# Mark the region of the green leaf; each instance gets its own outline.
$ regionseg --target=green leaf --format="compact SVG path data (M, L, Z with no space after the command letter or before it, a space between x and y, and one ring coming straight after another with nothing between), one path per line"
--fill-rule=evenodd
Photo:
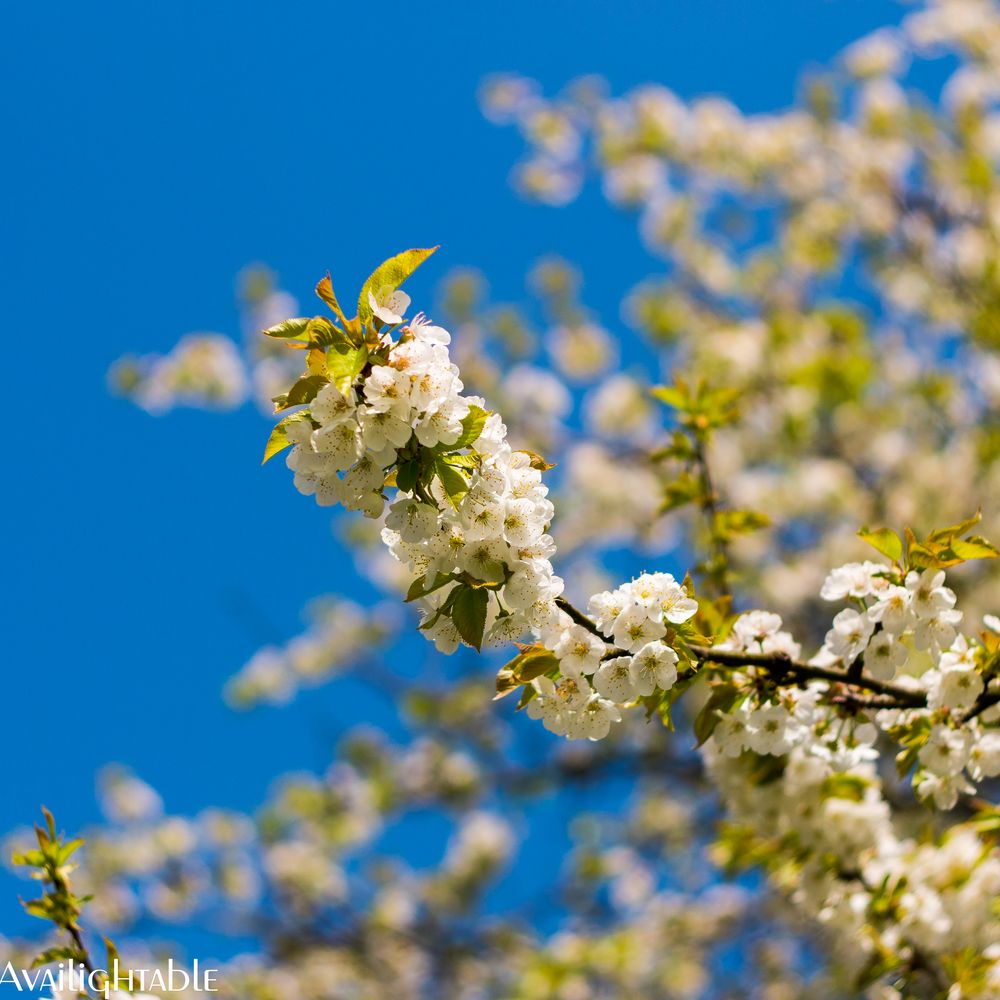
M687 410L690 404L690 399L685 389L675 386L660 386L655 387L650 390L652 396L659 401L672 408L682 411Z
M13 853L11 862L15 865L35 867L43 867L45 863L45 856L40 850L30 850L24 853Z
M405 597L407 603L425 596L436 591L454 580L455 576L451 574L436 573L433 580L429 582L422 576L413 581L409 588Z
M358 316L363 324L370 324L374 318L368 299L369 292L376 296L382 289L398 289L405 281L438 247L407 250L385 261L371 274L362 287L358 302Z
M345 396L368 361L368 348L363 344L357 347L345 342L332 345L327 351L326 358L326 368L331 380Z
M465 642L477 650L481 650L481 646L484 633L489 599L489 592L463 585L456 588L454 601L451 611L452 618L460 635Z
M292 414L286 415L273 429L266 445L262 464L266 464L270 459L292 444L288 437L288 429L291 424L307 420L311 421L311 414L307 411L299 411Z
M902 779L906 777L915 765L917 761L920 749L920 745L914 745L900 751L895 758L896 769L898 776Z
M746 534L770 526L771 520L763 513L750 510L728 510L719 512L715 515L715 526L717 533L726 538L731 538L742 534Z
M708 740L721 720L719 713L729 711L741 696L740 691L732 684L719 684L713 687L711 694L694 720L693 729L699 747Z
M276 409L280 411L292 406L305 404L313 401L320 390L329 380L325 376L317 375L304 375L294 384L287 394L275 398Z
M27 901L22 904L24 909L29 915L46 920L51 919L52 915L52 902L47 896L40 899Z
M459 450L470 446L477 440L490 413L480 407L472 405L466 417L461 421L462 431L458 439L454 443L444 446L447 450Z
M332 289L332 284L329 271L326 276L317 284L315 289L316 293L329 307L345 326L347 325L347 320Z
M398 489L403 492L412 493L419 478L420 470L420 463L416 460L399 463L396 473L396 484Z
M671 433L670 443L653 451L650 455L651 462L659 462L671 458L689 462L695 458L695 449L688 435L682 431L678 430Z
M83 956L81 952L73 948L65 947L52 947L42 952L35 957L30 965L32 969L64 960L73 960L79 962Z
M860 538L895 563L901 560L903 553L903 546L902 541L897 533L888 528L882 528L870 529L864 526L856 533Z
M991 543L980 536L971 536L966 539L953 538L950 543L949 548L957 557L963 560L968 560L984 558L994 558L1000 555L1000 551Z
M835 773L824 779L821 790L822 796L849 800L856 802L863 801L868 783L864 778L858 775L845 773Z
M949 541L955 537L965 534L980 522L982 518L981 511L977 511L972 517L953 525L932 531L928 537L927 542L945 542Z
M59 846L58 857L58 863L62 866L78 849L84 845L85 841L81 838L77 838L70 841L63 843Z
M907 561L910 567L919 569L928 568L938 568L942 566L942 561L938 558L937 554L931 551L924 545L917 543L911 543L908 548L907 553Z
M301 317L287 319L273 326L262 331L263 335L277 339L292 340L307 340L306 331L310 323L310 318Z
M671 482L664 486L664 499L659 509L660 513L665 513L683 506L694 501L699 496L700 486L697 480L690 473L684 472Z
M347 334L325 317L318 316L311 319L306 330L306 337L311 346L324 349L335 343L348 343Z
M446 494L453 507L457 508L460 501L468 491L469 485L465 477L440 457L434 462L434 472L439 479Z
M516 707L516 711L520 711L526 707L537 695L537 691L533 685L527 684L522 687L522 693Z
M521 652L504 666L497 674L495 700L502 698L520 686L528 684L531 680L548 673L558 671L559 661L552 652L540 645L521 647ZM523 704L517 707L524 707L530 699L525 700L522 695Z
M470 470L478 468L481 461L481 456L474 452L470 454L447 453L441 456L438 460L456 468Z

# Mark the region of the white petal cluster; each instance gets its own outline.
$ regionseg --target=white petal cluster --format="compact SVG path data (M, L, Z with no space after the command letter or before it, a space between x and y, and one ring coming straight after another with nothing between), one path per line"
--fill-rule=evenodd
M697 604L670 573L647 573L616 589L595 594L588 602L592 629L562 617L561 634L551 648L559 660L560 678L539 677L532 682L537 696L528 705L529 716L540 719L549 731L572 738L601 739L607 735L613 722L621 720L621 708L658 690L667 691L677 682L678 654L664 640L671 626L678 626L690 620L697 611ZM612 638L614 647L594 633Z
M289 425L288 436L296 443L287 460L298 489L323 505L338 504L376 518L386 513L382 538L394 556L430 584L439 574L503 586L490 593L487 617L487 640L505 644L529 633L556 641L559 615L554 602L564 586L549 562L555 545L545 531L554 511L540 473L527 453L513 451L507 440L506 428L498 415L488 414L475 438L464 443L473 459L455 475L467 477L467 491L453 504L438 481L422 494L415 489L398 489L386 512L386 470L405 463L404 448L447 450L458 443L472 407L484 408L483 399L464 396L459 370L449 358L450 335L420 314L405 327L397 343L388 342L388 363L374 365L360 385L343 392L332 383L321 389L310 407L311 419ZM454 652L460 641L459 631L450 615L437 613L447 602L453 587L441 587L425 597L425 633L444 652ZM401 293L373 296L373 309L384 323L397 322L410 300Z
M735 759L747 752L784 757L795 751L817 756L842 771L874 757L873 745L879 727L914 750L913 783L920 796L947 810L955 806L961 794L975 792L975 783L1000 773L1000 733L994 728L1000 709L980 701L988 685L982 671L985 648L954 631L963 614L955 608L956 596L945 584L943 571L932 569L898 576L891 567L869 562L847 564L829 573L821 594L833 600L851 600L855 605L836 614L823 646L809 664L846 677L848 669L861 667L863 678L886 684L917 701L913 708L876 710L873 724L862 714L851 719L849 743L843 744L844 718L838 713L829 680L816 678L803 685L760 686L753 660L731 669L727 677L737 692L724 709L715 709L713 744L721 755ZM739 616L719 649L758 655L780 654L792 660L800 660L800 645L782 627L779 615L757 609Z
M373 366L359 393L353 387L344 392L332 382L322 388L311 405L312 420L290 425L288 437L296 443L286 462L295 473L295 485L303 494L314 495L321 505L339 504L377 518L384 509L384 470L395 462L399 451L414 438L426 447L456 443L462 432L462 421L469 413L470 401L461 396L462 385L457 368L449 361L446 332L417 317L407 329L408 338L393 346L387 364Z
M552 631L560 619L554 599L562 593L563 581L555 575L549 558L556 547L545 531L553 510L539 471L531 467L529 455L512 451L506 440L506 429L496 414L490 416L473 447L481 454L480 466L470 475L469 490L455 508L442 498L432 505L403 492L390 507L382 535L395 557L431 581L438 574L462 574L479 581L505 581L490 599L487 615L486 640L502 645L529 633L551 640L559 634ZM444 653L454 652L460 640L453 620L434 613L446 603L451 588L443 588L427 596L426 633Z
M1000 859L969 825L956 825L942 841L915 842L895 830L873 761L855 760L845 767L841 765L853 754L850 744L829 743L827 754L818 753L816 746L801 745L791 751L775 780L756 781L746 761L733 759L719 743L718 731L702 752L734 820L767 842L793 836L802 869L794 881L792 900L808 913L817 914L837 945L836 960L845 971L860 971L879 952L905 955L915 948L926 954L937 955L971 949L997 959L1000 927L991 911L1000 885Z
M831 572L822 587L821 596L830 601L852 600L862 605L862 609L846 608L835 617L818 658L824 662L841 662L848 666L861 655L869 673L878 680L892 681L906 664L912 647L938 657L956 641L958 624L963 613L955 609L956 597L953 591L944 585L944 570L909 571L902 583L893 583L890 567L868 562L846 564Z

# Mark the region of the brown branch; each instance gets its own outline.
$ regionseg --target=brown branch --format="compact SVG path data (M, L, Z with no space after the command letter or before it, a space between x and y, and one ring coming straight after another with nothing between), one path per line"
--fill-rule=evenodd
M1000 703L1000 690L988 691L984 691L977 700L964 715L959 718L962 723L967 722L975 718L983 712L994 705Z
M892 683L880 681L864 675L853 677L848 671L836 670L790 659L784 652L768 653L756 653L722 649L689 643L686 647L699 663L709 662L734 668L755 667L766 670L776 683L787 681L798 683L809 680L821 680L874 693L883 698L870 707L887 708L926 708L926 697L922 694ZM604 635L592 621L561 596L556 603L572 620L612 646L611 655L630 655L614 646L613 640Z

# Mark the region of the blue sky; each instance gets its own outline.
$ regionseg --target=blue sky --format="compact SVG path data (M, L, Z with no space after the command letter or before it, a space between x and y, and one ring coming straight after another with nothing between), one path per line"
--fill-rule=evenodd
M558 252L583 265L587 300L615 330L620 296L654 267L639 247L632 222L609 211L592 191L563 211L519 203L506 184L520 147L516 134L481 120L474 93L484 74L508 69L536 77L551 91L584 72L604 74L618 91L655 79L688 96L708 91L729 95L748 111L780 108L792 101L799 70L825 61L865 30L899 19L901 6L879 0L604 0L506 0L502 3L185 3L19 4L6 11L0 73L5 77L2 260L8 360L1 375L12 404L4 470L5 686L0 758L6 761L0 830L32 819L43 801L71 828L94 818L93 775L107 761L125 761L162 791L171 811L193 811L211 802L248 809L261 800L268 780L287 769L320 769L348 719L385 709L345 703L335 686L302 697L293 711L233 715L221 704L220 687L262 641L294 634L302 605L318 592L363 590L329 532L329 516L293 491L281 463L259 468L265 425L251 409L224 416L184 411L157 420L106 394L107 366L122 353L164 350L193 329L238 332L232 290L235 273L250 260L266 261L303 301L328 267L338 289L354 289L377 262L406 246L443 245L411 286L417 300L453 264L481 266L500 297L517 296L528 264L544 253ZM12 899L2 899L0 929L23 927Z

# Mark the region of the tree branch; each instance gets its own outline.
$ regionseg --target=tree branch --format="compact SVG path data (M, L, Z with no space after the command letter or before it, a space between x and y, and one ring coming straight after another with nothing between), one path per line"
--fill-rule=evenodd
M732 596L729 580L729 549L727 540L719 530L718 519L719 512L718 503L719 498L716 492L707 457L705 435L696 430L690 436L693 449L694 462L698 472L700 493L700 507L706 521L712 552L710 561L707 565L707 574L717 589L719 597L727 598Z
M756 653L722 649L689 643L686 647L700 664L708 662L733 668L754 667L766 670L775 683L789 682L795 684L810 680L821 680L874 693L883 699L872 703L868 700L862 702L867 708L926 708L926 696L919 692L863 675L852 676L850 672L823 667L791 659L784 653ZM627 651L615 648L613 640L601 633L595 624L567 600L561 597L555 602L574 621L611 646L611 655L629 655ZM1000 694L992 699L1000 700Z

